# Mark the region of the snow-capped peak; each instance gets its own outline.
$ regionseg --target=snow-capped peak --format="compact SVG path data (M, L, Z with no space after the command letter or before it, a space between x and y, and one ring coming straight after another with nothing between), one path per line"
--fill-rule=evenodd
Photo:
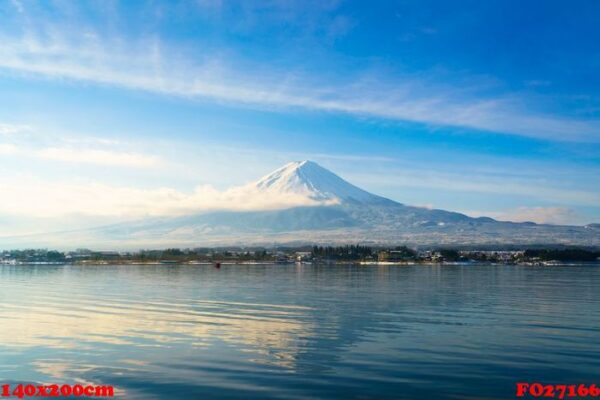
M314 201L341 202L353 201L356 202L368 202L382 200L379 196L373 195L349 183L333 173L314 162L307 160L289 163L262 178L252 185L260 192L282 195L296 195L306 197Z

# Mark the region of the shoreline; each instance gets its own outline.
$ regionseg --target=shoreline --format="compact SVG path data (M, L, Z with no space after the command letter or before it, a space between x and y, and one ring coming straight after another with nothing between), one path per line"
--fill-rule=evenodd
M507 262L465 261L461 262L407 261L400 262L380 261L319 261L315 262L271 261L261 261L257 260L251 261L247 260L243 261L161 261L103 261L79 262L0 262L0 266L32 265L37 266L62 266L66 265L81 266L112 265L126 266L130 265L134 266L151 265L175 266L196 265L214 266L217 262L221 265L300 265L320 266L337 265L378 266L463 266L478 265L501 266L511 265L524 266L580 266L584 265L595 266L600 266L600 261L537 261Z

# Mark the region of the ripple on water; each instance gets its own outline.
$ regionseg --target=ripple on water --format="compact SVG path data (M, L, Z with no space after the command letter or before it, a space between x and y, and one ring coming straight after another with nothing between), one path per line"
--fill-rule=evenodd
M413 266L409 267L301 266L254 265L250 266L224 266L219 270L203 266L0 266L0 378L7 382L65 382L115 385L125 398L271 398L505 398L513 395L514 382L529 380L549 382L592 382L600 373L600 267L531 268L514 266Z

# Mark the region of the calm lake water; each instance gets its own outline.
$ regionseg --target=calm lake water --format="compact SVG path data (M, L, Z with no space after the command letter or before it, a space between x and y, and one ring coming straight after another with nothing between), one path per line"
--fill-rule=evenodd
M514 398L516 381L555 383L600 383L600 267L590 266L528 267L516 266L394 266L224 265L219 271L209 266L0 266L0 383L83 383L115 385L120 398L137 399L281 398L286 399L324 398L489 399Z

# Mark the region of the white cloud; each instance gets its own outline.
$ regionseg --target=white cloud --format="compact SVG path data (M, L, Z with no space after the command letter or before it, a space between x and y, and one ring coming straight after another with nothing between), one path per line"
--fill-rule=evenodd
M15 154L18 152L18 148L14 145L12 144L8 144L0 143L0 155L8 155Z
M24 132L28 132L32 130L31 126L20 124L12 124L0 123L0 135L11 135L20 133Z
M18 140L14 143L0 143L0 155L18 155L22 157L28 157L69 163L92 164L112 166L119 166L137 168L151 168L160 166L164 164L163 160L158 156L124 151L114 149L121 143L115 140L90 137L54 139L68 145L68 147L39 147L36 142L43 137L30 128L26 129L35 135L24 140ZM23 130L24 125L17 126L13 125L0 124L0 133L12 134Z
M82 145L93 146L115 146L123 144L123 141L116 139L112 139L99 137L81 136L68 136L62 138L62 141L68 144L80 146Z
M119 166L142 168L155 167L161 164L161 160L157 157L135 153L131 153L108 150L51 147L39 150L33 153L36 157L64 162L79 163L86 163L102 165Z
M435 208L433 203L427 203L423 204L414 204L414 206L423 208L428 209L430 210Z
M533 222L543 224L569 224L586 223L586 221L581 221L581 216L573 210L567 207L527 207L523 206L517 208L499 211L467 211L466 214L474 217L485 216L491 217L502 221L525 222Z
M0 215L48 218L73 215L88 216L106 216L130 218L149 216L173 216L213 210L235 210L240 211L269 210L293 207L331 204L331 202L320 202L301 195L264 193L258 192L251 184L220 191L209 185L197 186L192 193L186 193L170 188L142 189L110 185L96 182L48 182L32 178L5 178L0 181L0 192L4 193L0 198Z

